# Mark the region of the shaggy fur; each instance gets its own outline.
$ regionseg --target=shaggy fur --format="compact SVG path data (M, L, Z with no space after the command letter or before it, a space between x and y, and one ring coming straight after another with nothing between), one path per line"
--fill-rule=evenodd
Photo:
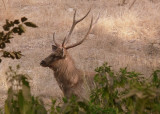
M42 61L44 61L46 65L45 67L49 67L50 68L54 71L54 75L56 80L57 81L60 88L63 91L64 95L68 98L72 96L70 95L74 95L73 94L77 96L81 99L88 99L89 97L89 92L91 88L93 88L94 85L93 82L94 73L84 72L76 68L76 67L73 60L69 54L68 53L66 49L64 49L64 51L65 57L60 57L56 58L59 55L56 54L60 54L61 53L60 51L62 50L58 49L54 51L55 52L45 59ZM57 56L55 58L54 54L55 55ZM54 58L52 57L54 56ZM44 66L43 64L42 66Z

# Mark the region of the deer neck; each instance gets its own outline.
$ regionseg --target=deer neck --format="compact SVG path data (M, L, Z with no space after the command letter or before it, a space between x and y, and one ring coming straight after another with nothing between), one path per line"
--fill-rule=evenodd
M60 88L64 90L65 89L70 88L74 86L78 83L80 79L79 72L80 72L75 66L73 59L68 55L67 55L65 59L57 61L57 63L55 63L52 69L54 70L54 75L60 87Z

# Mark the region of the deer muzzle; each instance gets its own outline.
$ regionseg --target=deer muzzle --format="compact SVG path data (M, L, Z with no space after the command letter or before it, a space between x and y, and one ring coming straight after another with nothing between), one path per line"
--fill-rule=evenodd
M40 65L44 67L48 67L48 65L43 59L40 63Z

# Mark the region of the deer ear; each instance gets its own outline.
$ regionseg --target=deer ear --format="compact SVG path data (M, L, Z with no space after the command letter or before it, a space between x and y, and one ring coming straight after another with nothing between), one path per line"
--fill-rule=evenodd
M54 45L52 45L52 51L55 51L58 47Z

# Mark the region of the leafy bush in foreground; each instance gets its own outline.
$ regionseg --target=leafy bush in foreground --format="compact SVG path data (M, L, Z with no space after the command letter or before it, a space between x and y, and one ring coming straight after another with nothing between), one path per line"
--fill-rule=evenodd
M128 73L127 68L120 69L120 71L116 74L112 71L110 66L108 66L106 62L103 66L99 67L95 70L97 73L94 79L95 79L96 87L92 92L90 96L90 100L88 101L77 101L75 96L69 100L63 98L64 104L66 105L65 107L55 106L55 101L53 101L53 104L51 110L52 114L65 113L65 114L76 113L97 114L122 114L126 113L131 114L129 113L136 114L152 114L150 113L159 114L160 112L160 78L158 75L160 72L160 70L154 71L152 75L152 79L151 81L144 79L146 78L141 77L140 78L141 74L134 72L129 72Z
M132 72L128 72L126 67L122 69L116 74L106 62L103 66L99 67L95 70L97 73L94 78L96 86L96 88L92 91L90 95L90 99L85 101L80 101L74 96L70 99L63 98L63 103L57 105L56 100L52 100L52 105L48 113L53 114L79 114L77 113L86 114L125 114L123 113L130 114L160 114L160 76L160 70L154 71L150 79L143 78L140 73ZM28 76L23 74L19 74L11 68L9 72L7 72L8 80L11 84L11 85L8 91L8 97L5 103L5 113L8 114L43 114L47 113L43 103L37 98L31 96L30 88L28 78Z
M15 71L10 67L9 66L9 71L6 73L8 77L7 79L8 81L11 85L8 90L8 96L5 102L5 114L47 114L47 112L41 101L36 98L32 96L31 95L30 87L29 82L29 76L25 74L18 73L19 67L20 66L17 66L17 70Z
M160 77L158 77L158 72L159 74L160 70L155 71L152 76L152 81L147 80L144 78L139 76L141 75L141 74L134 72L129 72L128 73L127 68L121 69L120 70L116 75L107 64L104 64L104 65L96 69L97 74L95 77L95 81L97 85L97 87L93 92L91 95L91 102L94 106L104 110L105 111L111 111L107 113L134 113L138 114L151 113L159 113L160 111L160 90L159 86L160 82ZM100 112L102 111L101 109Z

